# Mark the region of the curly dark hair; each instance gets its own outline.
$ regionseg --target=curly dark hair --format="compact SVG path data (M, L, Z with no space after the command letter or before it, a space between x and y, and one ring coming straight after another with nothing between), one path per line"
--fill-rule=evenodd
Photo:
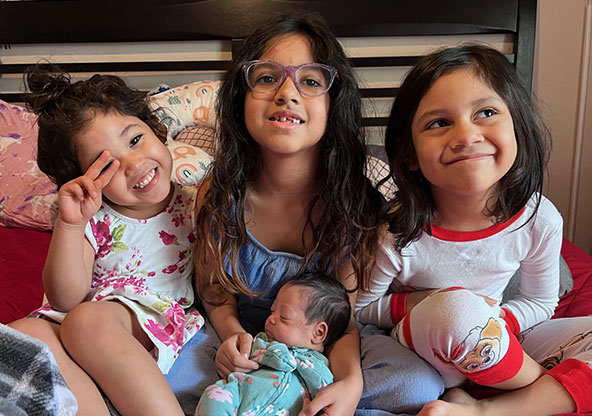
M223 80L217 103L220 131L217 152L211 175L211 183L196 219L200 236L196 248L196 260L198 275L205 264L210 264L212 272L198 280L198 289L204 297L203 289L218 281L227 292L254 295L247 286L237 263L239 248L246 242L247 236L244 215L246 183L257 179L262 169L262 162L258 147L248 132L244 120L244 102L248 88L241 69L245 62L259 58L270 40L286 34L301 34L309 40L314 61L337 68L338 76L329 90L330 106L326 129L321 141L321 151L318 178L320 189L309 203L306 228L312 230L313 242L308 248L302 270L307 269L314 255L319 257L317 265L328 274L332 274L348 255L352 261L359 285L365 287L373 261L374 246L377 240L376 226L383 201L379 193L365 176L366 148L361 118L361 99L356 77L342 47L325 21L315 14L281 16L271 19L247 37L239 54L235 56ZM311 214L320 200L326 207L317 224L312 221ZM225 258L232 268L233 279L229 278L224 271Z
M97 74L86 80L71 82L70 75L60 70L56 65L38 64L28 68L24 75L28 94L24 94L27 107L38 115L38 124L39 128L37 162L41 170L46 174L60 187L69 181L83 174L76 153L75 138L97 114L117 113L136 117L152 128L161 141L166 142L166 131L153 114L146 102L146 93L130 88L121 77Z
M514 131L517 142L517 157L509 170L498 182L496 199L487 204L485 214L493 217L498 223L508 220L519 212L533 195L538 194L537 208L539 203L551 144L549 132L538 111L535 99L519 79L514 67L502 53L488 46L476 44L469 44L439 50L425 56L411 69L400 88L391 111L385 137L385 146L393 178L398 188L385 219L395 237L395 247L399 250L418 239L424 229L431 233L431 224L438 218L429 183L420 170L409 169L416 161L411 130L413 118L421 100L431 87L440 77L456 70L469 68L504 100L509 109L514 125Z

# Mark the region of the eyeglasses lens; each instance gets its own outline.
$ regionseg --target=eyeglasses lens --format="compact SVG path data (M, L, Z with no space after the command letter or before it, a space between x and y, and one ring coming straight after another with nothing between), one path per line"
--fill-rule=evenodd
M277 90L288 75L291 76L298 90L304 95L313 97L318 96L327 92L331 85L333 78L332 73L324 67L317 64L307 64L299 67L294 71L293 67L284 67L275 63L265 62L259 62L250 66L247 72L247 79L249 87L254 91L260 93L271 93Z

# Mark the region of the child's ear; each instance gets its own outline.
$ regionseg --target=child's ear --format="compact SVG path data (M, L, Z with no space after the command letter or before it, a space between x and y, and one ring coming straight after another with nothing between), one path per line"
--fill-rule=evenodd
M326 322L321 321L323 322L317 322L315 325L313 332L313 336L312 343L315 344L322 344L325 340L327 336L328 326Z

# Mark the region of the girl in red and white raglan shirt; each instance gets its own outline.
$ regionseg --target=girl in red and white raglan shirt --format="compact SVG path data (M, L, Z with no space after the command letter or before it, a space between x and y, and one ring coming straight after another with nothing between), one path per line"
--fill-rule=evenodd
M512 65L503 54L487 46L466 45L437 51L423 58L412 69L401 86L390 116L385 145L398 190L385 219L388 228L377 251L377 262L368 291L358 293L356 308L358 321L393 329L392 336L422 357L439 371L447 388L462 386L467 381L508 391L491 399L476 401L459 388L452 389L440 400L427 403L419 415L504 414L536 415L592 411L592 317L550 319L558 302L560 248L562 241L562 218L551 202L541 195L549 147L549 134L536 110L528 90L523 87ZM521 272L518 293L513 299L500 304L504 290L517 269Z

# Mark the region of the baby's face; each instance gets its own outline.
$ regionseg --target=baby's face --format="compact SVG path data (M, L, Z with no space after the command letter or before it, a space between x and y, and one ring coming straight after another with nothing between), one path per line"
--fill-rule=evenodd
M307 301L301 287L289 284L281 288L271 308L271 314L267 319L265 325L265 332L271 341L277 341L285 344L291 346L313 349L317 349L318 345L315 346L312 342L315 323L308 324L305 312Z

